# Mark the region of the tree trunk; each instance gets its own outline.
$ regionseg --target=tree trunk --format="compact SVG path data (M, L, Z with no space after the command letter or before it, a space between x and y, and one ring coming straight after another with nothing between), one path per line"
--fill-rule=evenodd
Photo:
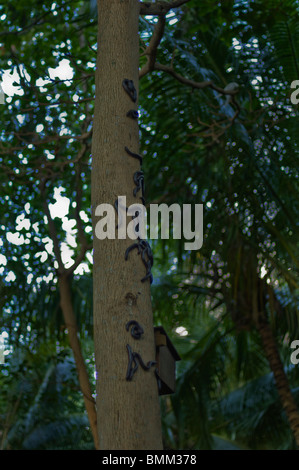
M265 353L268 360L275 379L276 385L281 401L284 410L286 414L297 445L299 448L299 415L297 406L292 395L286 375L279 355L274 337L270 325L265 321L259 322L258 328L262 341Z
M82 354L80 342L78 336L77 324L72 304L69 280L66 275L60 275L58 278L60 293L60 303L65 323L68 331L68 335L71 349L72 349L77 370L79 383L82 392L87 413L93 437L95 448L99 450L99 445L97 429L97 419L94 399L93 399L88 375Z
M96 207L103 203L113 205L118 196L127 196L127 206L133 203L140 203L139 197L134 197L133 193L134 185L133 174L141 168L138 159L133 158L125 151L125 147L137 154L139 150L139 133L137 120L127 117L127 111L138 108L122 85L124 79L132 80L138 93L139 38L138 34L139 12L139 0L98 0L98 52L96 78L96 91L92 149L92 201L94 244L93 286L94 292L94 335L97 378L97 415L100 449L162 449L161 425L158 390L154 366L146 370L141 367L139 357L145 364L155 360L155 350L152 311L149 280L141 282L145 275L145 267L137 249L133 249L125 261L125 250L136 241L128 238L118 239L116 230L116 239L99 240L95 233L95 225L100 219L94 215ZM135 339L126 325L130 321L137 321L144 331L140 339ZM128 381L129 350L140 355L135 363L138 367Z

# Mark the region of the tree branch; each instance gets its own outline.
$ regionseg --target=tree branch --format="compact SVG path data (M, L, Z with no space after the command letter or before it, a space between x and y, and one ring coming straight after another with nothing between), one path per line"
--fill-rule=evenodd
M53 249L58 265L58 272L62 274L65 270L64 265L62 261L60 247L60 243L57 234L54 222L51 216L48 203L46 199L45 189L45 185L46 181L43 179L40 183L40 189L44 210L48 220L48 224L49 234L53 242Z
M71 275L84 259L87 251L92 248L92 244L89 245L87 242L86 236L82 222L81 216L80 216L82 196L81 178L81 174L80 163L77 163L76 172L76 179L75 186L76 194L75 199L76 203L75 212L75 218L77 226L78 234L78 241L81 246L80 251L75 260L72 266L66 269L66 275ZM86 146L84 146L79 154L86 150Z
M147 55L147 62L142 68L139 72L139 78L142 78L146 73L150 72L154 69L156 58L157 49L160 43L164 33L165 23L165 15L161 15L158 21L155 25L153 33L148 46L142 55Z
M92 248L92 244L87 244L83 228L81 224L81 219L79 215L79 219L77 219L77 224L79 221L78 230L78 236L82 244L80 251L74 263L70 267L66 269L63 263L61 255L60 244L57 234L54 222L51 216L49 208L45 195L45 180L40 181L40 189L43 200L44 210L48 220L48 225L50 237L53 242L53 249L56 259L58 263L58 273L67 277L72 274L79 265L84 260L86 252ZM77 203L79 202L77 197Z
M173 76L177 80L182 83L196 89L201 89L209 87L214 90L221 94L235 96L239 91L234 91L226 90L222 88L215 85L212 81L208 80L202 82L198 82L190 79L188 79L181 75L176 72L172 67L164 65L159 63L154 63L154 70L162 71L167 73Z
M174 8L176 8L188 2L190 0L175 0L171 2L161 1L160 1L156 3L142 2L140 2L140 14L143 15L164 15L170 10Z
M85 244L87 245L81 246L81 248L80 252L78 255L75 261L69 268L65 269L65 275L68 276L72 274L85 258L86 252L92 249L94 245L90 244Z

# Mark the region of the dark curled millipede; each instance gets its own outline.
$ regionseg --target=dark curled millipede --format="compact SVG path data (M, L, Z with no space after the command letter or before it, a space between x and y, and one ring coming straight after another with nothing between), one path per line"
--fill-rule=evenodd
M136 186L133 191L133 195L136 197L138 192L141 191L142 196L141 197L143 204L145 204L144 193L144 174L142 170L141 170L134 172L133 179Z
M127 93L131 99L134 103L137 101L137 93L136 89L132 80L128 79L124 79L122 83L124 89Z
M151 268L153 265L153 254L150 246L148 242L139 238L138 238L137 242L128 247L125 253L125 260L127 260L130 252L134 249L138 249L138 254L141 254L142 261L146 268L146 276L140 280L142 281L140 282L144 282L148 279L149 279L151 284L153 280L152 272L151 274Z
M137 340L141 338L141 337L144 333L144 331L140 324L136 321L134 320L130 320L126 325L126 329L128 332L131 326L131 336L135 339Z
M130 156L139 160L140 161L140 165L142 165L142 163L143 157L140 155L131 151L132 150L129 150L127 146L125 146L125 150Z
M129 360L127 371L126 378L127 381L131 381L134 375L138 368L138 363L142 368L143 370L148 371L149 371L152 366L156 365L156 361L149 361L146 365L143 361L139 353L133 352L131 347L127 344L126 346L127 348Z
M126 116L131 118L135 120L137 120L139 116L138 111L131 109L133 110L129 110L126 115Z

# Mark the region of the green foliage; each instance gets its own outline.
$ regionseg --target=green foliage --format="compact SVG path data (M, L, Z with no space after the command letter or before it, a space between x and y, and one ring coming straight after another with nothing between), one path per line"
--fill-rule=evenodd
M78 449L93 448L87 417L85 413L81 395L77 381L74 362L67 347L61 350L57 344L44 341L38 351L30 352L25 345L9 356L7 362L1 369L0 379L1 389L6 391L5 399L0 402L0 413L2 433L1 438L1 448L6 449Z
M268 365L254 325L262 313L272 322L282 359L290 364L290 340L298 337L298 144L296 132L298 116L289 99L291 81L298 77L294 66L299 48L296 30L297 2L290 2L288 10L277 1L274 10L263 3L235 2L231 7L217 6L216 16L211 2L203 2L197 7L192 1L174 30L167 29L158 58L159 62L169 64L171 60L176 72L187 78L198 81L213 80L220 88L231 82L238 82L240 89L236 99L240 108L236 118L232 119L238 108L208 88L197 90L183 85L170 76L157 72L157 80L147 75L141 82L141 104L146 113L142 114L147 174L147 194L154 201L204 204L204 243L199 253L186 253L179 241L159 242L154 245L157 276L153 292L155 315L159 323L163 321L174 332L183 326L190 335L180 338L172 333L186 368L179 367L178 391L163 404L166 446L183 448L227 448L227 439L241 448L293 448L294 443L274 387L273 379L267 382L272 402L265 395L257 393L259 383L268 377ZM254 414L249 394L242 395L247 389L256 395ZM195 343L190 355L185 350L184 344L189 341ZM288 376L296 388L299 381L288 369ZM207 356L204 339L210 339L211 355ZM225 412L222 407L224 403L230 403ZM212 319L217 319L216 331ZM291 32L287 41L288 27Z

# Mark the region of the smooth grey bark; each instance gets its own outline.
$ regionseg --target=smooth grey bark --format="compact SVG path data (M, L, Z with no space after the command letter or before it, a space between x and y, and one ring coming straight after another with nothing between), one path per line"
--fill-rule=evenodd
M127 206L141 201L133 195L134 184L133 175L140 167L139 161L131 157L124 150L125 146L135 153L139 153L139 137L138 122L125 116L130 109L137 109L137 103L133 103L121 84L124 79L132 79L138 92L139 39L138 34L139 12L139 0L98 0L98 50L96 80L96 90L92 150L92 201L94 248L93 283L95 361L97 377L97 415L100 449L162 449L161 424L157 383L153 366L146 372L139 366L131 382L126 380L128 361L127 343L131 346L132 350L139 353L145 363L155 359L155 349L149 280L141 282L146 270L136 249L132 251L125 262L125 251L134 241L130 239L100 240L95 236L95 226L99 219L95 214L96 207L104 202L113 205L118 196L127 196ZM141 340L134 340L125 326L131 320L136 320L144 328L144 334Z

